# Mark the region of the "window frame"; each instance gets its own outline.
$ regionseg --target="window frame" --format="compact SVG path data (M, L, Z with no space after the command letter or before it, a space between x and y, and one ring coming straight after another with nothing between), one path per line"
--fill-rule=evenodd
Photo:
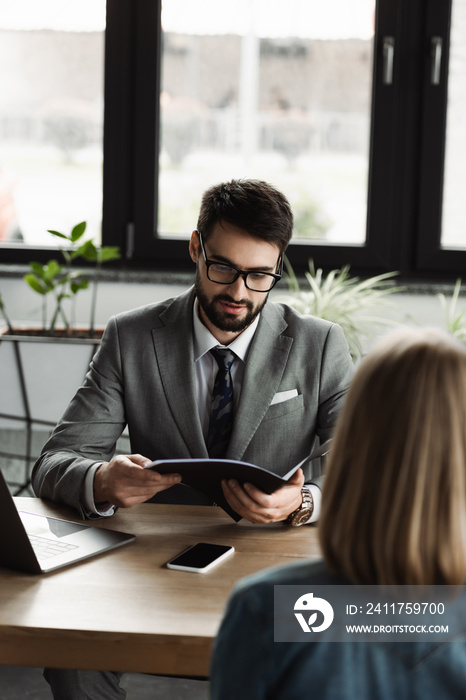
M463 274L466 267L466 250L441 247L443 190L446 143L448 80L452 2L446 3L447 7L442 7L433 0L429 0L427 7L423 51L426 58L423 68L422 127L421 141L423 145L420 156L419 177L419 197L418 201L419 221L416 244L417 261L418 269L427 275L447 273L456 276ZM440 83L437 87L430 84L430 38L434 36L441 36L443 41Z
M138 122L134 122L134 171L132 188L134 205L132 215L128 216L126 230L129 236L130 260L133 266L147 264L148 258L156 268L170 268L178 270L191 269L191 262L187 253L187 238L170 238L158 235L156 229L157 213L158 147L157 128L154 135L153 123L157 123L160 115L158 98L160 79L162 36L160 26L160 12L161 2L141 2L134 5L142 11L136 17L134 42L138 47L137 56L141 70L136 70L139 79L135 82L132 98ZM314 242L292 242L286 254L296 270L303 269L302 261L314 257L322 267L339 267L348 263L356 269L378 271L390 269L389 248L386 243L386 237L373 235L374 227L369 227L366 242L362 244L345 245ZM376 193L384 188L373 184L373 158L371 158L369 179L372 192ZM104 242L109 244L112 239L107 233L114 232L118 227L115 222L114 226L104 228ZM391 97L381 96L379 108L384 113L387 109L386 102ZM116 105L122 97L106 93L106 105L112 98ZM105 169L107 183L115 167ZM382 142L379 152L383 158L385 149ZM104 220L108 224L110 218L104 209ZM120 240L124 241L122 228L120 223ZM373 60L377 65L377 56L375 51ZM127 28L129 24L125 17L124 22ZM111 61L111 54L106 59ZM375 68L380 72L381 66Z
M326 271L349 263L354 274L368 275L398 269L403 279L453 281L466 267L466 251L440 249L440 235L447 99L448 55L452 0L440 3L436 0L379 0L376 4L368 183L367 236L363 244L342 245L317 242L292 242L286 253L296 272L304 272L309 258ZM104 245L120 245L123 255L120 267L183 271L192 267L187 248L189 232L185 238L168 238L156 233L160 105L159 101L163 35L161 29L161 0L122 0L107 3L107 25L105 37L103 208L102 241ZM426 44L429 35L440 34L444 39L441 86L434 89L428 84L430 62ZM1 244L1 261L21 263L49 259L52 249ZM383 44L386 36L394 37L395 47L392 85L383 84Z

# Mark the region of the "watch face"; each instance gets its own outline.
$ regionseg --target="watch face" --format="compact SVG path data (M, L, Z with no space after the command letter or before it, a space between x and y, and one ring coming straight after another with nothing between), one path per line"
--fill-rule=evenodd
M313 509L307 508L303 508L297 512L293 517L291 525L295 527L308 523L312 515Z

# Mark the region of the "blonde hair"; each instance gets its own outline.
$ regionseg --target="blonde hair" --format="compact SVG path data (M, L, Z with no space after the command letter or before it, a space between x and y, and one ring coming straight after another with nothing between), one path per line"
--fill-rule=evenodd
M466 349L445 334L434 330L411 331L403 330L386 337L364 359L351 384L336 430L326 470L319 535L324 558L331 569L345 575L354 583L396 585L460 584L466 582Z

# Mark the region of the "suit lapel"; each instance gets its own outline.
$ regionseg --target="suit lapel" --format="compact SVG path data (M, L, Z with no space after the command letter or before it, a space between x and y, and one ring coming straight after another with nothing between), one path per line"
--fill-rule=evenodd
M167 402L190 456L208 457L197 405L192 334L185 331L192 328L192 312L195 292L191 289L176 299L160 314L158 327L152 330L156 358ZM260 425L278 388L286 366L293 341L291 337L282 335L287 325L275 306L267 303L261 313L260 321L248 354L239 404L236 412L231 440L226 457L240 460Z
M167 402L180 433L187 447L189 455L199 457L207 457L207 451L204 440L197 405L192 333L186 331L192 328L192 312L194 300L194 293L192 289L179 297L159 315L160 326L152 330L155 353Z
M267 303L263 309L258 327L248 354L240 399L234 422L232 437L227 453L228 458L240 460L262 421L279 386L288 358L293 341L292 337L281 335L288 326L274 305Z

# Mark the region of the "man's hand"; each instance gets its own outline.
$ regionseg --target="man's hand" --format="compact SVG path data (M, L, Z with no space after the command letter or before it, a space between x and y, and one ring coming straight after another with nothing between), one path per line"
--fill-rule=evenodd
M286 520L289 514L298 508L302 502L301 488L304 483L304 474L300 468L285 485L272 494L267 494L251 484L246 482L243 487L235 480L222 480L223 493L231 508L244 518L253 523L268 523Z
M110 462L100 465L96 471L94 478L94 498L95 504L109 503L119 507L128 508L148 500L157 493L168 488L181 481L181 476L177 474L170 474L162 475L157 472L143 468L152 461L138 454L131 455L119 455L113 458Z

